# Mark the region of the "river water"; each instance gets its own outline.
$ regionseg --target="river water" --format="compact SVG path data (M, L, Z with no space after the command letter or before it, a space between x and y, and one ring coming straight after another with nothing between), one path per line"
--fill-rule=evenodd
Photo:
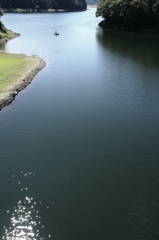
M84 12L41 13L23 14L6 13L2 19L7 28L22 34L21 37L0 45L1 49L9 52L24 53L28 55L37 54L46 61L46 66L26 89L20 92L13 103L0 112L0 238L7 240L40 240L44 239L63 240L159 240L159 234L159 72L159 35L118 31L102 29L97 26L101 19L95 17L95 8ZM59 36L54 36L55 31L59 32Z

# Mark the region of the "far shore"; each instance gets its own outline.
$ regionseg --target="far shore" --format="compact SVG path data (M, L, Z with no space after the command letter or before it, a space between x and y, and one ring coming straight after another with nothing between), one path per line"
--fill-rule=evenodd
M37 11L36 9L24 8L25 9L16 8L3 8L3 12L6 13L47 13L62 12L74 12L81 11L85 11L88 9L45 9L47 10L41 9Z
M20 74L20 77L13 83L5 87L5 91L0 93L0 110L4 108L6 106L12 103L18 93L29 85L36 75L46 66L46 62L37 55L27 56L24 54L13 54L16 55L16 58L21 58L27 61L27 63L25 66L25 67ZM5 37L4 42L10 40L10 38L6 39ZM16 37L20 35L15 34L14 36ZM7 53L5 54L12 55L12 53L11 53ZM12 35L12 39L14 38ZM3 52L1 49L0 51ZM2 38L1 41L2 43Z
M49 13L64 12L77 12L89 10L89 8L97 8L98 5L87 5L87 8L85 9L44 9L46 10L42 9L41 9L37 11L36 9L26 8L23 9L19 8L3 8L3 12L6 13Z

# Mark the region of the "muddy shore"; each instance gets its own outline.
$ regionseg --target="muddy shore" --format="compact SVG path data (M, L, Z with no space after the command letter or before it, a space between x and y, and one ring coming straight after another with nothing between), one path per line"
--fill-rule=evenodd
M37 55L27 56L24 54L17 54L18 57L23 58L28 60L28 64L27 65L22 73L21 77L13 84L9 86L8 86L7 90L8 88L7 92L3 93L0 94L0 110L6 106L12 103L12 102L21 90L22 90L28 86L37 74L40 71L45 67L46 63L45 61L38 56Z

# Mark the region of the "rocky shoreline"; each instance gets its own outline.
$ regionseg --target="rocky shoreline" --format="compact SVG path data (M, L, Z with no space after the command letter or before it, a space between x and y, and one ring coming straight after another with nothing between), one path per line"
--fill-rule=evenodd
M22 77L15 83L10 86L8 92L6 92L2 94L0 94L0 110L1 110L6 106L12 103L12 102L21 90L22 90L28 86L37 74L40 71L45 67L46 63L45 61L38 56L37 55L33 55L28 57L24 54L17 54L18 56L24 58L28 60L28 64L26 68L22 74Z

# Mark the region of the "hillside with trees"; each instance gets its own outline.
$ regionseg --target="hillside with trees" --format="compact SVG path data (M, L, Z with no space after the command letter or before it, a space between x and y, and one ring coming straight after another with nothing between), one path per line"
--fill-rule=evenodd
M3 42L5 42L16 37L20 36L20 34L12 32L11 30L6 29L6 28L2 22L0 20L0 43ZM1 8L0 9L0 19L3 14L3 12Z
M0 0L0 4L3 9L16 9L18 8L23 9L27 8L31 9L35 9L37 11L51 9L64 9L75 10L86 9L86 5L87 5L85 0Z
M120 29L124 30L155 31L159 32L159 0L101 0L97 8L96 14L97 18L98 16L102 16L105 20L100 23L99 26L103 27Z

